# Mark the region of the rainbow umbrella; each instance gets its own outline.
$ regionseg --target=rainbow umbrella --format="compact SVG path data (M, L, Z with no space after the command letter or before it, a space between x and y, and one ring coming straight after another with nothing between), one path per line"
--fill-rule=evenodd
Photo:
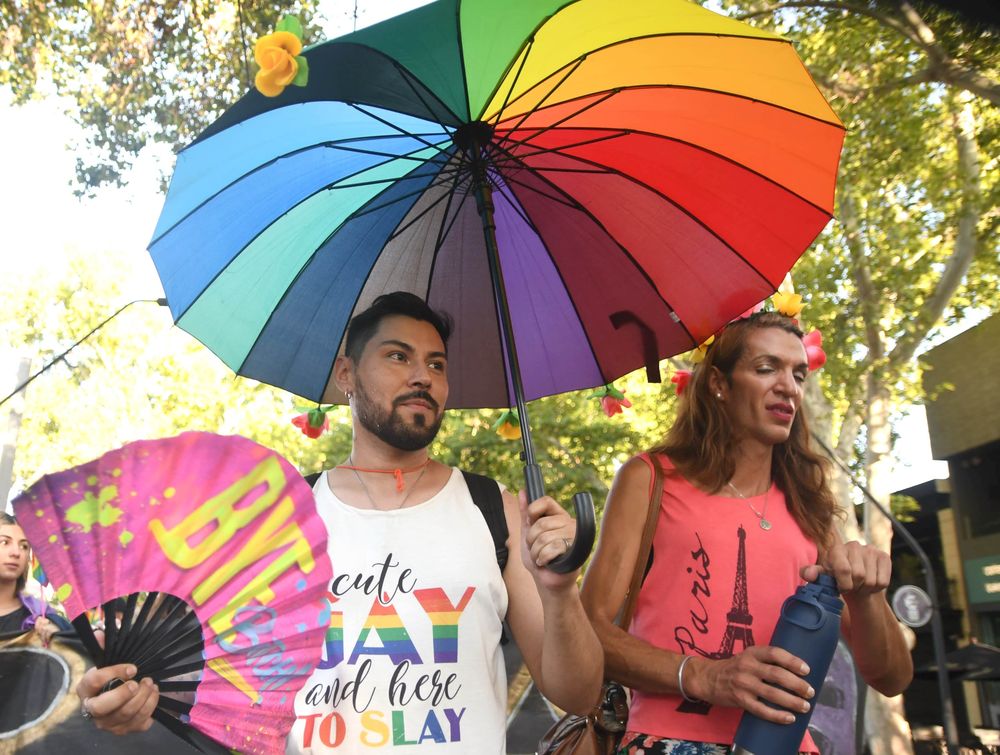
M737 314L772 294L786 272L831 218L836 172L844 131L787 40L681 0L443 0L307 50L309 81L270 99L252 90L181 153L150 248L176 321L239 373L317 401L338 400L330 375L349 318L383 292L408 289L455 316L457 327L450 348L451 407L518 406L528 467L535 464L524 402L542 396L601 385L644 365L656 376L657 360L694 347Z

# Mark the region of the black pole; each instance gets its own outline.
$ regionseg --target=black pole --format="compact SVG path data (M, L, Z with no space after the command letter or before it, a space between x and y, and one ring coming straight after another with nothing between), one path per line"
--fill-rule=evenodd
M866 486L860 483L849 469L823 440L814 434L813 437L829 456L844 472L852 482L879 511L890 520L894 531L899 534L920 560L925 574L927 592L932 604L931 626L933 647L937 672L937 678L943 718L943 725L948 755L958 755L959 749L958 737L949 679L947 675L943 628L941 623L940 610L937 593L935 572L928 556L913 536L873 495Z
M486 163L479 140L473 138L463 146L469 159L472 171L473 192L482 222L492 284L502 339L507 358L521 432L525 482L529 500L533 501L545 495L543 478L535 457L512 325L496 239L493 201ZM576 536L570 549L561 556L548 563L547 568L558 573L567 573L578 569L588 558L592 549L596 530L593 501L589 492L575 493L573 500L577 525Z
M167 301L164 297L157 299L146 299L134 300L125 304L79 339L69 347L20 384L9 394L0 401L0 406L23 390L32 382L57 363L65 358L69 353L129 307L138 303L155 303L161 306L167 306Z

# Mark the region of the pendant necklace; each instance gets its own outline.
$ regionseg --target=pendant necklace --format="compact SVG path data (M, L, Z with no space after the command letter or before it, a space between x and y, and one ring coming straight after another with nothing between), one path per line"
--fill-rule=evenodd
M370 470L353 466L352 456L348 456L350 464L344 465L340 465L341 468L350 469L354 474L366 495L373 510L385 510L379 508L376 504L373 497L364 481L360 476L359 471L372 471L381 472L385 470ZM420 467L420 473L395 509L401 509L418 485L424 474L430 461L429 457L428 460ZM397 490L401 489L397 485Z
M764 501L763 510L758 512L750 502L747 496L743 495L730 480L727 484L737 495L741 499L745 501L752 512L759 520L760 529L767 531L771 529L772 525L770 521L766 518L766 514L771 484L769 483L768 487L764 495Z
M424 470L431 461L429 457L421 464L411 468L406 469L396 468L388 469L370 468L354 466L352 460L352 456L349 456L349 464L338 465L338 468L348 469L354 472L356 476L358 472L385 474L392 474L395 478L397 492L401 492L405 487L405 483L403 475L420 470Z

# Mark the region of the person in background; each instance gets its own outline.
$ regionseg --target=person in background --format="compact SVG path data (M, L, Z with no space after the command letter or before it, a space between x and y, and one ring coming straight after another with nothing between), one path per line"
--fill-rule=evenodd
M0 637L34 630L44 645L48 644L53 635L58 631L70 630L70 625L47 606L43 601L25 594L24 590L31 563L31 549L22 529L12 515L0 512Z
M718 755L728 753L744 709L775 723L791 723L793 711L806 711L814 702L814 692L805 681L806 665L787 651L767 646L785 600L803 580L814 581L821 571L834 575L845 604L841 628L864 680L886 696L900 694L912 679L912 661L902 633L884 596L892 568L887 554L856 542L842 542L834 525L835 500L826 482L823 459L811 450L802 401L809 360L796 322L775 312L760 312L729 324L710 346L681 395L676 421L661 444L627 462L618 472L607 501L598 546L582 590L582 599L606 654L606 675L632 689L632 706L619 753ZM649 564L628 634L614 625L637 556L651 495L659 495L659 511ZM664 469L662 492L651 491L654 462ZM799 749L812 754L818 751L808 734Z

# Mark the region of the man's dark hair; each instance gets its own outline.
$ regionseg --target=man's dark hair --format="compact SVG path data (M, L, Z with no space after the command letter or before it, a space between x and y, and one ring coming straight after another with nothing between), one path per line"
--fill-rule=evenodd
M409 292L399 291L382 295L375 299L371 306L351 319L347 329L345 344L345 354L357 363L367 343L373 336L384 318L399 315L430 323L438 332L447 351L447 343L453 328L452 318L445 313L433 310L423 299Z

